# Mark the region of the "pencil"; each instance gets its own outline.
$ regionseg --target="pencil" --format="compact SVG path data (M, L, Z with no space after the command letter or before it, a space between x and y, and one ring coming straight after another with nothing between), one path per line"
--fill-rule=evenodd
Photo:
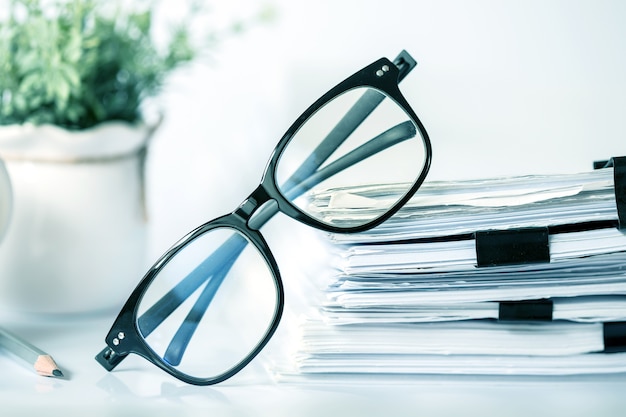
M56 377L62 377L63 374L56 364L51 356L24 340L0 327L0 346L34 367L35 371L41 376Z

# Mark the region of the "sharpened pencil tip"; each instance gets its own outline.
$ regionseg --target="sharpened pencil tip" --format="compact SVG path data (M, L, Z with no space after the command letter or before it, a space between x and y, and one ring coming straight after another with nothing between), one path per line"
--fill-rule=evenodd
M54 369L52 372L53 376L58 377L63 377L63 372L58 369Z

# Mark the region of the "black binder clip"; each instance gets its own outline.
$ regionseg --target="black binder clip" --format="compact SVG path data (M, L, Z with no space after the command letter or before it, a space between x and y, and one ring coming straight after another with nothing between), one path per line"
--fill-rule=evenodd
M608 168L613 167L614 175L614 182L615 196L618 214L618 228L621 230L626 228L626 156L614 157L607 161L598 161L594 162L594 169Z
M524 228L500 230L480 231L475 233L477 262L477 267L482 267L550 262L549 239L549 232L547 227Z
M604 352L607 353L626 352L626 322L605 322L603 324Z
M504 301L499 303L499 310L498 321L553 321L553 301L549 299L538 299L536 300Z

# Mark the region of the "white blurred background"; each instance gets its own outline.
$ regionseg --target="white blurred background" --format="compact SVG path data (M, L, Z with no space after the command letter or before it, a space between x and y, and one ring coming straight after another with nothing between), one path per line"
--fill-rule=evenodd
M151 261L190 229L234 209L258 183L271 151L289 125L313 100L350 74L382 56L392 59L404 48L420 63L400 87L430 134L434 154L430 180L525 174L569 173L591 169L592 161L626 154L626 2L618 0L384 0L318 0L311 2L280 0L213 0L211 16L217 28L249 16L270 4L276 15L272 22L250 28L242 34L225 40L211 50L210 58L178 72L168 84L161 99L166 119L153 141L148 165L149 205L151 220Z

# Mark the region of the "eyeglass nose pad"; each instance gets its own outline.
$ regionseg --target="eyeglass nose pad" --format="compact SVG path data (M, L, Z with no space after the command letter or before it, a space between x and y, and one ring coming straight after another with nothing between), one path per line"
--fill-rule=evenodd
M273 216L279 212L278 202L270 194L263 184L260 184L259 187L244 200L235 211L234 214L244 221L247 227L253 230L258 230L262 226Z
M272 217L279 212L278 202L272 198L264 203L253 212L251 217L247 222L248 227L254 230L258 230Z

